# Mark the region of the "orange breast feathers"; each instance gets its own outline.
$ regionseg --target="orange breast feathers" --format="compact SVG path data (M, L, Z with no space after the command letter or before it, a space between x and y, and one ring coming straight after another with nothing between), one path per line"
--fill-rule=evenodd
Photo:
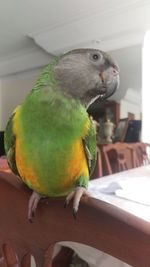
M70 177L69 181L71 178L72 180L77 179L81 176L87 177L88 180L89 176L89 172L87 162L83 145L82 140L79 140L73 145L72 150L72 155L68 163L68 169L67 174L68 172L68 177Z

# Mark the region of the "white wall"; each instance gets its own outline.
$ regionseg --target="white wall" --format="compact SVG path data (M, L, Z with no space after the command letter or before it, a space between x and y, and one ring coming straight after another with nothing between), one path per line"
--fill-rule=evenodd
M135 91L130 88L129 88L125 96L120 102L120 118L127 118L128 116L128 112L130 112L134 114L135 115L135 119L141 119L141 107L142 103L141 98L141 93L137 91Z
M128 112L130 112L134 114L135 115L135 119L137 119L137 120L141 118L141 107L138 105L131 103L130 102L125 100L121 100L120 107L120 116L121 120L123 118L127 118L128 116Z
M30 91L34 84L36 80L39 73L40 73L41 69L37 69L33 71L24 72L17 74L1 78L0 83L0 130L4 130L5 129L6 123L9 117L16 106L21 103L29 91Z

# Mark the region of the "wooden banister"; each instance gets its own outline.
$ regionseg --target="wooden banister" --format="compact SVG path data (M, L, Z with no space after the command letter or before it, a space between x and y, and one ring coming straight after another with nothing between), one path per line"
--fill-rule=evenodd
M88 197L82 199L79 210L77 220L73 219L71 205L65 209L63 208L64 198L52 199L45 199L39 204L34 222L30 223L27 218L27 214L28 202L31 192L26 186L22 185L20 181L13 174L9 173L0 172L0 241L1 261L0 266L20 266L25 267L30 266L29 259L32 254L35 259L37 266L54 267L58 266L63 267L62 262L59 266L59 261L55 258L52 264L52 258L53 248L56 243L60 241L70 241L77 242L91 246L105 252L122 260L135 267L143 267L150 266L150 224L135 216L107 203Z

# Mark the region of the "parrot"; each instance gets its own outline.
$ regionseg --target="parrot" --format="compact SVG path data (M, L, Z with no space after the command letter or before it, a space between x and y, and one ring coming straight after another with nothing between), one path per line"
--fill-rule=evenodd
M34 85L21 104L16 107L7 122L5 132L5 150L8 163L13 173L18 176L24 184L32 190L28 205L28 218L31 222L35 215L38 204L41 198L48 197L65 197L65 206L69 205L71 200L73 203L72 211L75 218L76 218L81 197L87 193L88 183L96 161L96 135L92 121L87 111L89 105L99 98L103 100L111 96L119 87L119 67L113 58L107 53L98 49L86 48L81 48L72 50L54 58L48 65L44 67Z

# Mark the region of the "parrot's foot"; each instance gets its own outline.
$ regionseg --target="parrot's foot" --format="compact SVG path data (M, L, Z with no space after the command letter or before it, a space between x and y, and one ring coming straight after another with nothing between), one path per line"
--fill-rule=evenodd
M34 222L32 221L33 219L34 216L35 218L35 214L37 206L39 202L42 197L41 195L36 192L33 191L33 192L29 200L28 211L28 219L30 222Z
M88 193L86 189L87 188L81 187L76 187L75 190L70 193L66 198L65 202L64 207L67 207L72 199L73 199L73 216L76 220L77 214L77 213L79 206L80 200L83 195L88 195Z

